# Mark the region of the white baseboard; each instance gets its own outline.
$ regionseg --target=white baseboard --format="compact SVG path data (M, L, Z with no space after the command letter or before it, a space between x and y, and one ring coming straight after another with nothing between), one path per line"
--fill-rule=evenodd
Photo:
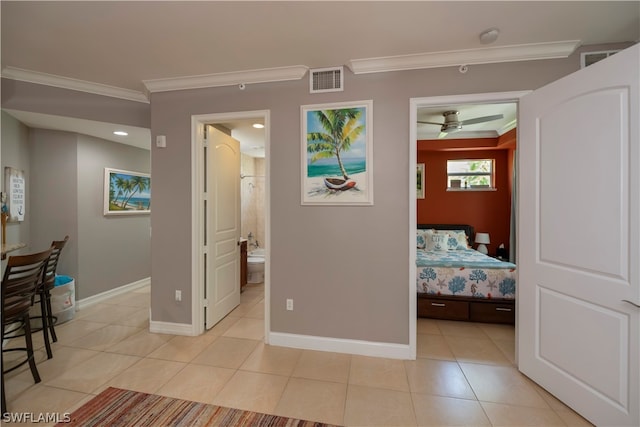
M95 304L103 301L114 296L122 294L145 286L150 285L151 281L150 277L149 277L119 287L76 301L76 310L81 310Z
M326 351L376 357L409 360L414 359L412 358L409 344L404 344L386 343L365 341L322 337L302 335L274 332L270 332L268 342L272 345L311 350Z
M411 353L409 344L403 344L376 342L294 334L274 332L269 332L267 342L271 345L302 349L332 352L367 356L409 360L414 358ZM115 296L149 285L151 281L150 277L95 295L76 302L76 310L80 310ZM200 335L191 324L174 323L150 320L150 332L157 333L190 336Z
M194 329L191 324L182 324L166 322L156 321L150 321L150 332L155 333L167 334L189 336L194 336L199 335Z

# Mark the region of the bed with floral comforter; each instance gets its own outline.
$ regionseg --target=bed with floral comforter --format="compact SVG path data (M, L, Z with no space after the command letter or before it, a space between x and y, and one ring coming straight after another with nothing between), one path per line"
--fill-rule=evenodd
M428 250L420 248L417 251L417 277L417 292L432 295L442 295L463 296L477 298L486 298L515 299L516 265L509 262L505 262L468 248L461 248L453 250Z
M422 317L440 319L515 324L516 265L483 254L472 249L470 242L474 241L474 226L462 224L419 224L417 232L416 280L418 297L417 302L417 316Z

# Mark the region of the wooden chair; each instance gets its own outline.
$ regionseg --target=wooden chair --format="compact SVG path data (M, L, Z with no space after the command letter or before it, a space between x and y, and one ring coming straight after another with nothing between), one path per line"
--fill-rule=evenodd
M52 358L52 351L49 337L49 333L53 342L57 342L57 338L54 327L57 317L53 316L51 302L51 291L55 286L55 280L58 262L63 248L69 239L69 236L65 236L64 240L58 241L53 241L51 247L51 254L46 264L43 272L42 281L35 291L38 298L40 306L40 316L31 316L31 319L37 318L41 318L42 322L42 328L48 360ZM36 331L32 329L32 332Z
M52 250L48 250L34 254L19 256L10 256L3 277L1 287L1 299L2 305L0 342L13 337L12 333L24 328L24 334L26 347L2 349L0 353L0 366L2 374L1 384L2 388L1 405L2 414L6 414L6 397L4 379L4 374L9 373L28 362L36 384L41 381L35 362L33 347L29 314L36 290L42 280L44 268ZM4 352L26 351L27 355L25 360L5 370L4 363ZM10 330L4 331L9 326Z

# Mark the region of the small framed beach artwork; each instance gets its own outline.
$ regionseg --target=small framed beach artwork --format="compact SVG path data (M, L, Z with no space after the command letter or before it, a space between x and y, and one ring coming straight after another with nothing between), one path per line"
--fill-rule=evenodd
M373 100L301 106L301 144L302 184L301 205L341 205L362 206L373 205L373 173L372 169L373 133Z
M425 199L425 163L421 163L417 165L417 169L416 194L417 199Z
M149 174L110 168L104 168L104 215L125 215L146 214L150 214L151 194L151 179Z

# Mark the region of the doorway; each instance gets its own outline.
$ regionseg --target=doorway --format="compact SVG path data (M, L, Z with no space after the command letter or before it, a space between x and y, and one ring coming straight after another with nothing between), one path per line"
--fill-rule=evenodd
M202 199L203 189L201 184L205 175L207 166L202 160L203 153L201 149L205 136L205 126L210 125L227 128L239 123L259 123L264 125L263 132L263 146L259 149L264 151L264 164L261 181L264 193L263 214L263 241L258 240L260 246L265 249L264 276L264 294L265 314L264 318L265 332L265 342L268 341L269 322L270 278L269 250L270 232L269 208L270 204L269 179L269 110L264 110L256 111L217 113L192 116L192 183L192 213L192 256L194 261L192 267L192 296L192 323L195 335L202 334L205 330L205 286L204 279L206 272L203 257L203 248L199 236L206 232L206 225L202 213L205 209ZM252 150L257 151L254 145L240 150ZM242 176L237 176L238 181Z
M416 358L417 348L417 311L416 307L417 301L416 274L417 270L415 261L417 256L415 241L415 231L417 227L417 178L415 173L417 165L417 149L418 131L417 127L418 111L421 108L449 105L502 103L510 102L517 103L519 98L530 92L528 91L518 92L506 92L478 94L445 96L418 98L411 98L410 103L410 121L411 125L410 132L409 163L409 183L410 187L409 204L409 237L410 247L409 286L410 306L409 315L410 353L412 358ZM517 322L516 324L516 340L517 338Z

